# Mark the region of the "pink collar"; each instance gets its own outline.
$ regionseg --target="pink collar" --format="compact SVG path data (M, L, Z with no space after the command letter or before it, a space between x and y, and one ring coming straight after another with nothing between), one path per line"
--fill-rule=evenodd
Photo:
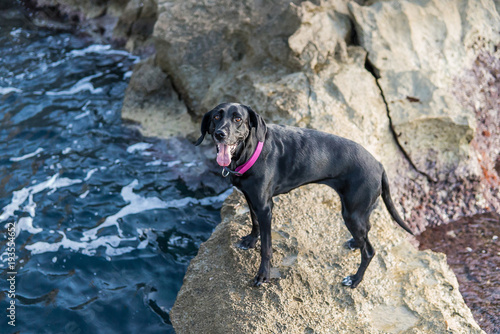
M237 167L234 172L230 170L226 167L224 167L222 174L225 178L226 177L230 174L236 175L237 176L241 176L253 166L259 157L262 151L264 143L259 141L255 150L253 154L247 162L246 162L242 165Z

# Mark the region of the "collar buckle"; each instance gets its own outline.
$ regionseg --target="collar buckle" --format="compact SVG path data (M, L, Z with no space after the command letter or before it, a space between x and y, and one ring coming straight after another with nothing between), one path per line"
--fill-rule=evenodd
M235 176L239 176L243 175L241 173L230 170L228 167L224 167L222 171L222 176L225 177L229 176L230 174Z

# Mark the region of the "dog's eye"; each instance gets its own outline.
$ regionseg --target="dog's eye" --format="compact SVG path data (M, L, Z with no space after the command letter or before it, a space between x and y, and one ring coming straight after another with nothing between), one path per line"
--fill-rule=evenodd
M217 114L213 117L215 120L218 120L222 117L218 114Z
M236 117L235 116L234 121L239 123L239 121L240 123L242 119L240 117Z

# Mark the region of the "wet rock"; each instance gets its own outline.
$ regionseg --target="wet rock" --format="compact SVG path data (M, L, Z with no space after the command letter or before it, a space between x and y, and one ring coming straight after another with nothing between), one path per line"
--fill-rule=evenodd
M209 240L202 245L196 258L192 260L175 304L170 314L176 333L266 333L275 332L298 333L397 333L401 332L424 333L456 332L461 333L482 333L460 295L456 278L447 265L445 255L429 251L419 252L408 243L406 233L391 221L385 209L379 207L372 216L371 241L377 252L368 269L363 282L355 290L340 285L342 278L355 271L359 262L359 251L349 251L342 246L350 236L342 221L338 197L326 186L313 185L301 188L275 198L273 229L273 280L261 288L254 288L251 284L259 264L258 248L244 251L236 246L238 239L250 232L250 217L243 196L236 191L227 199L222 209L222 221Z
M107 43L112 42L117 45L124 46L130 51L136 51L148 54L152 53L150 39L157 16L157 0L130 0L118 1L104 0L100 1L88 0L25 0L25 2L34 4L35 8L39 9L41 13L35 21L39 26L54 26L54 22L61 21L66 24L71 23L85 33L90 34L93 38Z

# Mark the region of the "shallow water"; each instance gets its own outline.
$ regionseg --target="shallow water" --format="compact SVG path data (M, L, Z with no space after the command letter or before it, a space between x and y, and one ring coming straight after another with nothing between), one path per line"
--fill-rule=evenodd
M200 243L207 239L220 219L219 209L228 192L206 188L199 188L188 183L183 175L205 161L186 159L189 154L196 158L196 152L184 153L184 161L176 155L183 145L192 145L181 139L166 141L141 137L138 132L123 125L120 116L122 100L132 66L138 59L123 51L113 50L110 46L93 44L84 38L67 33L37 29L16 10L0 11L0 310L6 310L11 301L9 290L15 288L15 327L8 326L9 318L2 316L0 327L3 333L173 333L168 314L173 304L189 261L196 253ZM8 241L9 232L15 233L15 261L8 254L13 253ZM15 285L7 279L13 275Z
M428 229L417 237L421 250L428 249L446 254L448 263L456 275L459 283L459 289L480 327L488 333L500 333L500 216L496 214L484 214L462 219L458 221Z

